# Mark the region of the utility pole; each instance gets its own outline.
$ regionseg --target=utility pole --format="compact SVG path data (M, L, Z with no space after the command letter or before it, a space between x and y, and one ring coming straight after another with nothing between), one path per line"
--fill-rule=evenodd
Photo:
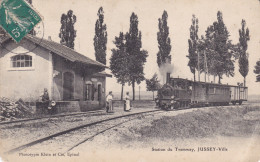
M197 51L198 55L198 80L200 83L200 53L198 52Z
M205 77L205 83L207 79L206 79L208 72L207 62L205 50L204 48L204 63Z
M239 103L240 101L240 88L241 84L239 83L238 82L239 92Z
M139 101L140 99L140 85L139 87Z

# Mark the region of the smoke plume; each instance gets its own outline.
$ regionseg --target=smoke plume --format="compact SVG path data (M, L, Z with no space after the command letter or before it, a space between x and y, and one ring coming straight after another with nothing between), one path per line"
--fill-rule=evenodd
M161 84L165 84L166 82L166 77L167 73L173 73L174 67L170 62L171 61L166 61L166 63L162 64L159 69L160 76L161 78L160 77Z

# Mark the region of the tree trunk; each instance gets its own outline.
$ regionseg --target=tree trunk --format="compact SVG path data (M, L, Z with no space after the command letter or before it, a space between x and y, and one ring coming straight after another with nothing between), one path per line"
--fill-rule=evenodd
M121 100L123 100L123 96L124 86L122 83L121 96Z
M193 74L194 74L194 81L196 81L195 75L195 71Z
M133 81L132 84L133 97L133 102L135 99L135 81Z
M221 84L221 77L222 76L218 75L219 79L218 83Z
M154 99L154 91L152 91L153 93L153 101Z
M244 87L246 87L246 77L244 77Z

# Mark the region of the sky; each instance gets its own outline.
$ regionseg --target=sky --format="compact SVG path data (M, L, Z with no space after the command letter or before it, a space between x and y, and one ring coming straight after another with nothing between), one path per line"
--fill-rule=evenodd
M33 0L33 7L43 16L44 30L44 38L51 36L53 41L59 42L60 38L58 37L60 26L60 21L61 15L71 9L77 17L77 21L75 25L77 32L77 36L75 42L75 50L88 57L95 59L93 42L95 27L95 23L98 17L97 14L98 9L102 6L104 10L104 20L107 26L108 39L107 48L107 64L109 67L109 59L111 56L111 49L115 48L113 41L120 31L126 33L129 29L130 21L130 17L133 11L138 15L139 23L139 29L142 33L142 48L148 51L148 56L144 71L146 78L151 78L155 72L159 73L158 67L156 61L156 57L158 50L157 34L158 30L158 20L166 9L168 15L169 36L171 40L172 50L171 50L173 69L172 77L178 77L191 79L193 76L187 64L188 64L188 48L189 30L191 23L192 16L194 13L199 20L199 36L204 35L207 27L217 20L217 11L222 11L224 22L230 34L230 39L234 44L238 43L239 35L238 31L241 27L241 22L244 18L250 31L250 41L248 42L249 64L249 72L247 78L247 85L249 88L249 94L260 94L260 83L256 83L256 76L253 72L256 61L260 59L260 1L258 0L166 0L76 0ZM239 82L243 82L243 78L238 71L237 61L235 64L235 76L230 78L224 77L222 83L234 84L235 85ZM107 92L111 90L118 92L121 90L120 85L116 83L116 78L112 77L107 79ZM146 90L145 81L140 84L141 92ZM131 92L131 87L126 86L126 90ZM201 80L205 77L202 73ZM137 92L139 85L136 85ZM105 71L109 72L109 68Z

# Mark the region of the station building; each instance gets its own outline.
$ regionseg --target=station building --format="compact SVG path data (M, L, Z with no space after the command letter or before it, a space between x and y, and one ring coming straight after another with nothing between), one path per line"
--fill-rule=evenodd
M105 65L89 58L67 47L55 42L50 39L42 39L29 35L27 35L20 43L16 43L9 37L5 36L0 39L0 97L5 97L15 101L21 98L23 100L27 102L35 102L40 101L40 96L43 94L44 88L47 88L50 99L55 101L60 104L63 111L81 111L97 109L101 108L105 106L106 86L106 77L113 77L105 72L104 73Z

